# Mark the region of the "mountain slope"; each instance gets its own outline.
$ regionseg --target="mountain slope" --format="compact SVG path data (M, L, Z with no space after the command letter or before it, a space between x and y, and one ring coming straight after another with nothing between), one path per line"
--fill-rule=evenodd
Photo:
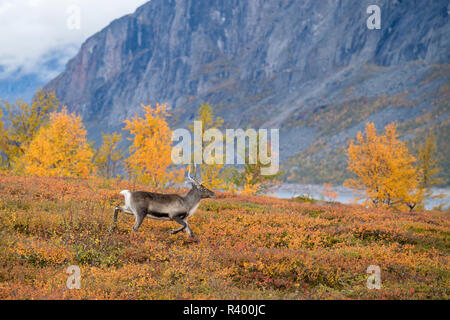
M421 140L427 128L436 130L441 147L442 166L450 168L445 152L450 113L448 109L450 40L449 1L375 1L382 9L382 30L368 30L366 26L366 9L373 1L346 0L302 1L275 0L267 1L203 1L183 0L174 1L154 0L139 8L135 13L116 20L84 43L79 52L67 65L65 71L46 86L45 90L55 90L58 97L73 111L80 113L86 121L91 137L98 141L100 127L105 131L120 130L123 120L139 111L141 103L167 102L172 108L172 125L186 127L192 120L201 101L209 101L228 127L262 127L281 128L280 155L287 165L290 181L341 181L345 178L345 160L342 151L349 139L362 129L366 120L374 121L378 129L393 121L399 121L404 138Z

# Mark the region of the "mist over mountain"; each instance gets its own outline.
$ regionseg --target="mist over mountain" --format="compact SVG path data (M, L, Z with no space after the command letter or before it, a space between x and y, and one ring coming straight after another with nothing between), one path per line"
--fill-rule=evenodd
M450 181L449 145L450 47L449 0L419 1L304 0L236 1L153 0L137 9L135 13L122 17L88 39L62 73L44 87L48 91L55 90L58 98L69 108L82 116L92 139L98 141L101 132L120 131L124 120L139 111L141 104L167 103L172 108L171 127L187 127L193 120L201 102L209 101L218 115L225 119L225 126L231 128L280 128L280 155L287 173L286 180L298 182L342 182L346 175L344 150L349 140L363 129L366 121L373 121L378 129L396 120L402 136L413 144L419 142L429 130L435 132L440 153L441 175L447 185ZM381 7L381 30L369 30L366 25L368 6L373 4Z
M17 66L9 67L0 65L0 99L13 103L20 98L29 103L30 103L38 88L42 87L52 79L64 70L65 64L69 57L76 53L78 48L74 50L74 46L69 45L57 50L51 50L44 55L37 58L38 62L32 63L33 67Z

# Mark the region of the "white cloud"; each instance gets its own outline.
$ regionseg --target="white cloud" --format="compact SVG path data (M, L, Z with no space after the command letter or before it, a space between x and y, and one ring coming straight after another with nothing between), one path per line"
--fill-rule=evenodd
M53 76L52 71L44 66L45 61L54 57L58 63L65 64L70 57L74 56L83 41L96 32L108 25L111 21L133 11L148 0L18 0L0 0L0 65L3 70L0 75L4 77L20 70L20 73L44 72L43 76L47 78ZM79 8L80 16L80 26L76 29L77 19L73 16L78 11L73 9Z

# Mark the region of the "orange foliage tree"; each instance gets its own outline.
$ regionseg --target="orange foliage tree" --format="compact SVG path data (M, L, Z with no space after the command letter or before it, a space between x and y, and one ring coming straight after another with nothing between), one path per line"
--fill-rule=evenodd
M132 120L125 120L126 125L124 129L129 131L134 137L128 139L132 141L130 147L130 155L126 162L130 175L134 176L139 183L148 184L158 187L161 187L176 178L174 172L170 172L168 169L172 162L171 157L172 148L171 131L166 119L169 116L166 105L156 104L156 108L152 108L150 105L146 106L142 105L144 112L144 116L140 117L136 115Z
M93 152L91 147L86 140L86 131L82 123L81 117L74 114L69 114L64 106L61 112L50 114L50 123L46 126L40 128L35 137L25 149L23 159L24 168L26 173L39 176L70 177L87 177L92 173L93 167L91 160L93 156Z
M377 132L373 123L366 123L365 135L359 131L355 141L352 140L348 149L348 163L350 171L356 174L356 178L346 180L345 185L350 187L362 193L366 200L365 204L374 207L389 208L393 208L401 210L407 209L413 203L421 203L423 195L417 190L421 170L414 167L416 159L409 153L405 143L399 140L396 131L396 124L391 124L385 127L385 134L377 136Z

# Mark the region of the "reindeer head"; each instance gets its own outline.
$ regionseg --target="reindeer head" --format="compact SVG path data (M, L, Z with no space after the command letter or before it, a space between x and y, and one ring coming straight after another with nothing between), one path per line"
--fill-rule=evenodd
M188 176L187 177L188 179L191 183L192 184L192 188L198 192L199 192L200 195L202 199L205 198L210 198L214 196L214 192L206 188L202 183L195 179L191 177L190 173L191 167L189 166Z

